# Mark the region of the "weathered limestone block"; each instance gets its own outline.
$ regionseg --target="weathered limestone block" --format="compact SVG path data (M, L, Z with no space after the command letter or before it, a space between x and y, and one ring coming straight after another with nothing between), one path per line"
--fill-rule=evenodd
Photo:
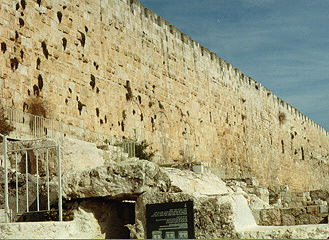
M277 226L281 225L281 213L280 209L276 208L272 208L274 209L266 209L260 210L260 219L259 224L265 226Z
M56 142L61 146L62 156L62 172L81 171L90 169L98 167L104 165L103 150L96 148L96 144L83 141L75 139L65 137L60 139Z
M251 209L266 209L271 208L271 207L268 202L264 201L254 194L248 194L249 200L249 205Z
M328 204L329 202L329 191L327 190L312 190L314 191L310 191L310 196L313 201L316 200L320 199L327 202Z
M329 235L329 225L304 225L302 226L275 226L277 227L269 226L261 226L251 229L245 231L240 233L240 238L249 239L326 239Z
M88 222L84 222L82 218L75 221L68 221L58 222L54 221L50 222L31 222L0 224L0 238L3 239L104 239L104 235L101 231L97 225L97 219L92 220L91 217L92 217L90 213L85 213L89 215L88 216Z
M114 161L118 162L126 160L129 158L128 153L123 152L123 148L111 145L101 145L96 147L100 149L104 151L103 152L104 164L107 165L112 161Z
M182 170L174 168L163 168L169 177L171 181L172 187L172 191L180 191L194 196L207 195L215 195L232 193L233 191L227 187L223 181L217 176L213 174L209 173L195 173L191 171L187 170Z
M248 204L248 202L245 196L240 194L234 194L236 195L232 195L233 202L232 207L233 205L233 210L235 214L234 225L236 230L239 231L257 226L255 219L253 216L252 212Z
M165 192L169 190L170 186L170 180L166 174L157 165L145 160L130 160L118 163L114 163L108 166L97 167L90 170L78 171L66 173L63 177L63 189L64 197L68 199L86 198L93 197L105 197L115 199L121 198L132 199L145 192L150 191L154 191Z

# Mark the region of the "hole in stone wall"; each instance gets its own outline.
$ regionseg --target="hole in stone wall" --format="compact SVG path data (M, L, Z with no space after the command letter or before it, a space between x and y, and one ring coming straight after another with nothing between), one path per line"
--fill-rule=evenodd
M23 27L25 24L24 20L21 18L19 18L19 23L20 27Z
M14 71L18 68L19 62L17 58L15 57L11 59L10 60L11 69Z
M94 60L93 66L94 65L96 69L97 71L99 67L99 66Z
M39 74L38 79L38 86L40 90L41 91L43 87L43 78L41 74Z
M124 121L121 121L121 129L124 133L125 129Z
M64 11L67 7L68 6L66 6L61 7L63 8Z
M24 51L22 49L20 52L20 56L23 61L24 55Z
M39 8L41 4L41 0L37 0L37 4L39 5Z
M33 92L35 96L39 96L39 87L36 85L34 85L33 88Z
M164 108L161 102L159 101L158 100L159 107L160 109L164 109Z
M21 5L23 9L24 11L26 7L26 1L25 0L21 0Z
M104 120L106 124L107 122L107 116L105 114Z
M41 44L43 51L43 53L46 58L47 59L48 59L49 53L47 49L47 46L44 40Z
M62 38L62 45L65 51L66 49L67 44L67 40L64 36L64 38Z
M57 12L57 16L59 23L61 23L63 14L59 11Z
M71 88L68 88L68 90L71 94L72 92Z
M83 107L87 106L86 105L82 103L78 100L78 108L80 116L83 109Z
M30 97L31 93L31 92L28 88L28 94Z
M125 87L127 91L126 96L126 100L128 101L132 99L133 98L133 94L132 90L130 86L130 81L126 81L126 85L123 87Z
M100 124L102 125L103 124L103 120L101 118L100 120Z
M23 110L24 112L28 109L28 105L25 101L23 104Z
M153 132L155 131L155 126L153 117L151 117L152 133Z
M15 41L17 41L19 37L19 34L16 30L15 32Z
M95 88L96 82L95 76L92 74L91 73L91 78L90 85L92 88L93 90Z
M286 121L286 117L285 113L281 112L279 112L278 117L280 123L284 123Z
M66 97L65 102L67 105L68 103L68 99Z
M83 32L79 31L80 34L80 38L78 39L80 42L83 48L85 46L86 40L85 34Z
M136 111L135 113L135 109L134 111L133 109L132 114L135 115Z
M141 102L142 100L140 95L138 95L137 98L140 104L141 104Z
M100 91L98 87L96 87L96 93L98 94Z
M40 70L40 68L41 60L38 56L36 64L36 69Z
M282 152L283 154L285 152L284 147L284 142L285 141L281 140Z
M99 117L99 108L94 109L96 110L96 116Z
M304 151L303 147L301 147L302 159L303 160L305 160Z
M143 114L141 114L140 117L141 121L143 121Z
M4 54L6 52L7 48L6 44L7 43L3 42L1 44L1 50Z
M122 118L125 120L127 116L126 113L126 111L124 109L122 112Z
M18 2L16 5L16 11L19 10L20 6Z
M85 32L89 32L87 31L89 30L87 26L85 26Z

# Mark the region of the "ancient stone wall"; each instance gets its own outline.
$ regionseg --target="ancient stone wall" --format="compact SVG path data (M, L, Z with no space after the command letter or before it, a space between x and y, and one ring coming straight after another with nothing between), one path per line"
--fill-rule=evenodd
M257 176L263 185L286 184L295 190L314 189L329 186L328 178L329 140L328 132L303 115L299 111L277 97L267 89L194 41L163 19L144 7L135 0L102 0L98 1L78 0L3 0L0 4L0 93L2 106L22 110L74 125L113 135L148 140L162 157L159 162L182 161L201 161L206 163L222 177L240 177Z

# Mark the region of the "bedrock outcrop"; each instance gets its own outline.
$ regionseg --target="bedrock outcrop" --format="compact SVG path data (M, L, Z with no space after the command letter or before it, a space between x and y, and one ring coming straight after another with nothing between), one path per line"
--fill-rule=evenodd
M113 162L107 166L103 166L88 170L65 173L63 177L63 194L66 199L73 199L97 197L105 197L111 199L135 199L139 195L145 192L150 191L166 192L170 190L171 183L170 179L166 173L158 166L146 160L129 160L119 163Z

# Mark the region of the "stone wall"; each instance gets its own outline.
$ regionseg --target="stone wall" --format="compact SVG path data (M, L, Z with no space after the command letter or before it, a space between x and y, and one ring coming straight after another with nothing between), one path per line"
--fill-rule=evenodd
M329 136L326 131L294 108L277 97L270 91L187 36L135 0L102 0L98 1L76 0L5 0L0 3L0 102L2 106L26 111L70 124L113 135L148 140L161 156L160 162L183 161L204 161L223 178L258 176L262 185L269 185L274 182L288 185L294 190L313 189L328 187Z

